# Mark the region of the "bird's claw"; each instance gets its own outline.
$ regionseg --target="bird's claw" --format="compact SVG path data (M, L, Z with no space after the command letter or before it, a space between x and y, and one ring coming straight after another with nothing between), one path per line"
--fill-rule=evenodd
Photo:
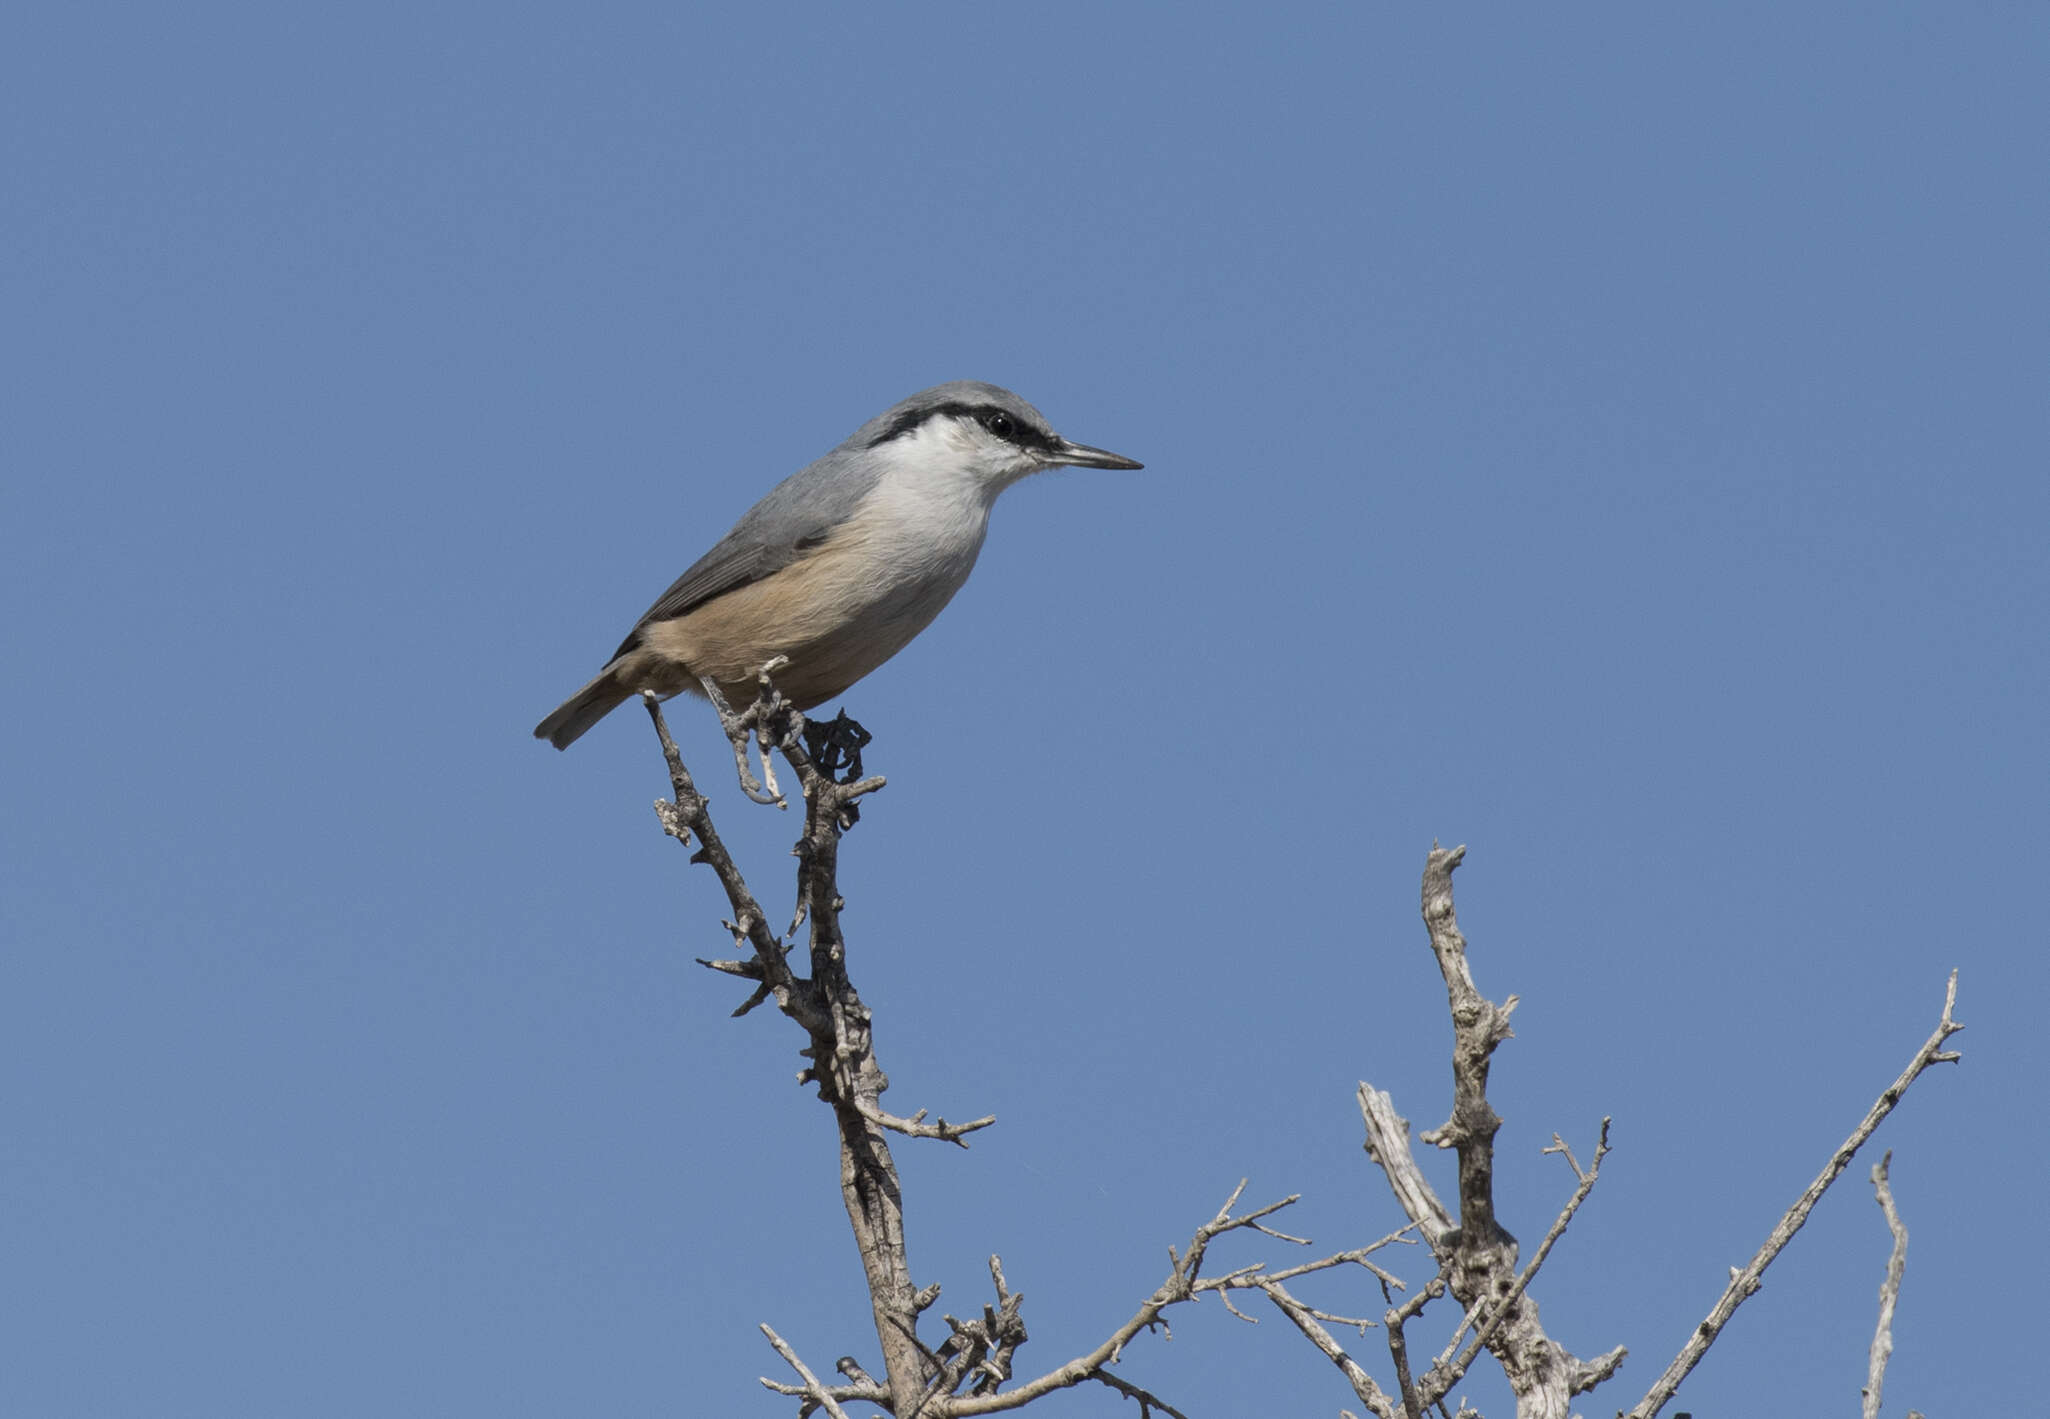
M700 683L715 710L734 755L737 778L743 793L753 802L787 808L768 759L766 741L763 745L761 756L766 784L752 773L748 761L748 746L757 718L755 705L743 713L736 713L711 678L700 676Z
M711 677L700 677L700 682L714 708L734 753L738 782L744 794L754 802L787 810L788 805L777 780L769 752L781 736L770 727L786 711L792 722L784 733L801 734L806 726L802 714L784 702L772 683L771 675L789 665L788 657L777 655L757 670L758 697L745 711L736 713ZM750 738L755 739L762 771L759 780L750 769L747 752Z

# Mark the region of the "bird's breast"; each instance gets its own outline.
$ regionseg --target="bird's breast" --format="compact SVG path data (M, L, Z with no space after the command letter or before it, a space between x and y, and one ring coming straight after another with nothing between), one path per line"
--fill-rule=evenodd
M750 695L753 670L776 654L792 661L777 683L803 708L832 697L891 657L930 623L971 573L987 530L988 502L913 479L884 483L819 544L776 573L716 598L682 618L648 627L646 642L657 654Z
M947 480L902 476L884 480L819 549L819 555L844 560L847 574L870 584L870 595L879 600L908 599L919 602L937 590L943 604L971 573L986 534L990 505L975 489Z

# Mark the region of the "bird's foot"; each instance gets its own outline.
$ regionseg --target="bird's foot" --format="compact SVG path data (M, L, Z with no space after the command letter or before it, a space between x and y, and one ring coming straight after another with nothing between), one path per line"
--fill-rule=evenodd
M786 809L788 805L777 780L769 752L785 735L804 731L804 718L776 691L770 676L789 664L787 657L777 656L756 672L760 690L756 700L744 711L736 713L710 677L700 677L700 682L714 708L735 755L737 777L743 792L754 802ZM762 772L759 779L751 772L747 757L750 738L756 741Z

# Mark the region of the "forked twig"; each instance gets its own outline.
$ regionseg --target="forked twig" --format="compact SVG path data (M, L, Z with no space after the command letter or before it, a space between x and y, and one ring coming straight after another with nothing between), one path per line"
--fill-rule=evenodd
M1834 1153L1822 1171L1781 1218L1747 1266L1733 1275L1725 1291L1645 1397L1628 1414L1628 1419L1652 1419L1669 1400L1687 1374L1708 1350L1740 1305L1759 1289L1763 1272L1805 1222L1816 1203L1922 1072L1932 1064L1956 1062L1961 1055L1941 1048L1946 1040L1964 1027L1953 1020L1958 975L1954 969L1949 978L1942 1015L1937 1026L1893 1084L1884 1090L1857 1128Z

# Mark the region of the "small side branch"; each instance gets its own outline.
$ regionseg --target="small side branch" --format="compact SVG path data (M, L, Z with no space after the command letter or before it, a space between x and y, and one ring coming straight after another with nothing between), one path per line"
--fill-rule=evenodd
M997 1121L993 1114L963 1123L951 1124L942 1116L930 1124L924 1122L927 1111L922 1109L908 1118L896 1116L874 1107L865 1107L858 1104L858 1109L865 1120L879 1127L908 1137L943 1140L967 1149L964 1135L989 1127Z
M1416 1163L1409 1141L1409 1123L1397 1113L1391 1095L1363 1081L1358 1085L1357 1098L1366 1132L1365 1150L1384 1174L1400 1205L1433 1253L1441 1253L1447 1234L1453 1230L1450 1215Z
M1435 1278L1416 1296L1399 1308L1392 1308L1385 1318L1390 1353L1396 1372L1405 1419L1421 1419L1424 1406L1428 1403L1414 1379L1408 1357L1406 1333L1406 1323L1420 1313L1427 1303L1446 1292L1446 1284L1442 1276Z
M1294 1195L1240 1216L1231 1214L1247 1183L1242 1179L1214 1217L1196 1230L1186 1250L1177 1253L1170 1247L1171 1274L1129 1319L1093 1350L1009 1391L962 1396L947 1403L943 1411L950 1416L983 1415L1019 1408L1049 1393L1090 1381L1107 1383L1123 1392L1131 1392L1106 1377L1106 1367L1119 1361L1125 1345L1142 1331L1164 1323L1163 1313L1176 1304L1194 1299L1204 1290L1221 1288L1202 1284L1200 1273L1209 1245L1216 1237L1245 1228L1282 1236L1259 1223L1299 1199ZM1246 1276L1258 1268L1248 1268L1233 1275ZM1160 1404L1149 1395L1145 1403Z
M798 1375L803 1383L797 1391L816 1404L835 1419L850 1419L834 1393L827 1388L797 1355L793 1349L768 1324L761 1324L760 1329L778 1353ZM779 1385L764 1378L763 1385L779 1392L790 1393L794 1387Z
M712 823L706 798L697 790L665 721L657 695L644 691L642 698L658 735L672 784L674 801L658 800L655 806L665 832L687 847L695 833L699 846L689 860L712 868L735 915L729 925L736 939L754 950L754 960L730 973L753 975L782 1002L795 1003L795 979L784 960L785 952L768 923L768 919Z
M1089 1377L1140 1404L1140 1419L1150 1419L1151 1414L1156 1410L1172 1419L1189 1419L1182 1412L1140 1387L1132 1384L1106 1370L1099 1369Z
M1891 1150L1870 1171L1875 1193L1892 1237L1892 1247L1880 1295L1878 1322L1870 1349L1867 1381L1863 1391L1863 1419L1876 1419L1880 1412L1883 1384L1893 1345L1892 1330L1893 1318L1903 1277L1908 1234L1894 1201L1889 1182Z
M947 1399L965 1384L969 1394L992 1393L1010 1377L1016 1350L1030 1338L1020 1313L1023 1297L1009 1288L999 1257L993 1255L988 1262L998 1304L984 1306L980 1317L965 1322L949 1314L942 1317L952 1332L936 1354L941 1368L928 1385L917 1413L948 1413Z
M1750 1263L1733 1277L1720 1298L1646 1396L1628 1414L1628 1419L1652 1419L1668 1401L1722 1331L1741 1304L1759 1289L1763 1272L1800 1229L1818 1201L1922 1072L1933 1064L1957 1062L1960 1055L1941 1046L1963 1027L1952 1018L1957 988L1957 971L1951 972L1939 1024L1899 1076L1881 1095L1855 1130L1835 1152L1822 1171L1781 1218Z
M1338 1368L1363 1404L1380 1419L1396 1419L1404 1412L1322 1324L1317 1313L1294 1297L1278 1281L1268 1281L1260 1287L1275 1305L1321 1353Z
M1301 1275L1327 1270L1350 1264L1359 1266L1373 1275L1383 1288L1384 1299L1391 1299L1389 1292L1406 1290L1404 1283L1380 1266L1367 1258L1389 1244L1416 1245L1415 1239L1407 1235L1415 1228L1412 1223L1367 1245L1276 1271L1269 1271L1262 1267L1228 1277L1199 1282L1196 1289L1259 1289L1272 1282L1286 1281Z

